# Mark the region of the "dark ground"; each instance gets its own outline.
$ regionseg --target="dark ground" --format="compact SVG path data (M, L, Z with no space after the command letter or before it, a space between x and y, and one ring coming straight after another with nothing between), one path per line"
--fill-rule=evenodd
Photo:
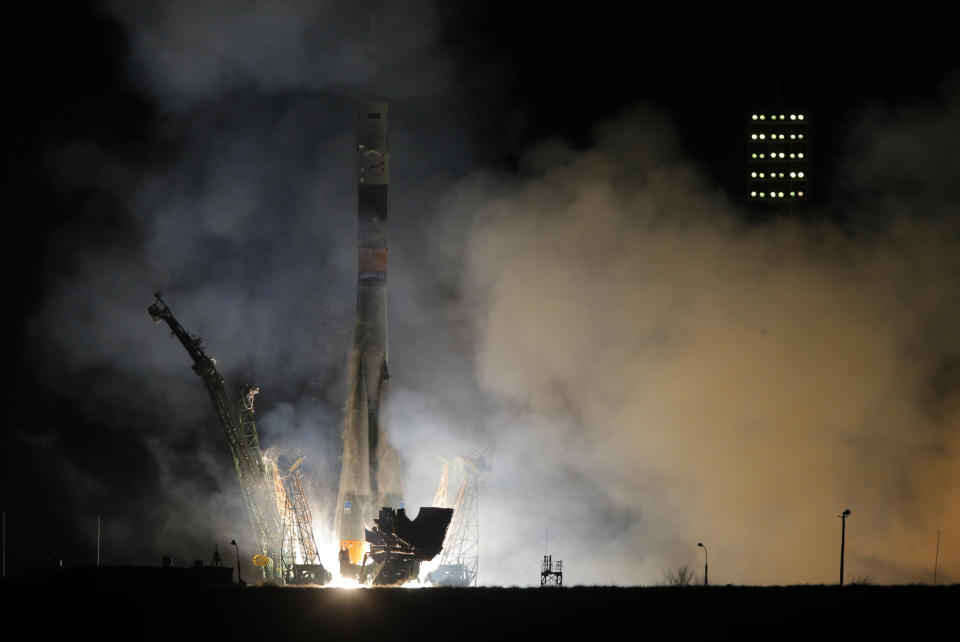
M30 618L45 639L54 633L72 637L90 633L98 639L139 639L384 640L483 639L495 641L522 639L649 639L651 635L681 639L864 639L868 636L884 639L915 639L922 634L954 632L960 595L960 585L938 586L653 587L647 588L578 587L557 589L484 588L478 589L345 589L242 587L235 585L209 589L83 588L45 584L7 585L0 592L4 614L42 614L40 619Z

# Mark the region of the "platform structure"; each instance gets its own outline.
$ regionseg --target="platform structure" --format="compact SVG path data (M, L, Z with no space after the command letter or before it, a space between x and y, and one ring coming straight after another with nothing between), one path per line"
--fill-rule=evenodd
M558 587L562 587L563 569L563 564L562 560L552 561L552 555L545 555L542 562L541 571L541 587L548 587L553 586Z
M453 462L456 474L462 478L456 498L453 502L454 516L446 537L439 566L428 575L428 580L437 585L448 586L476 586L479 566L479 483L483 475L491 469L486 457L481 455L469 456L465 455L456 458ZM442 460L443 466L440 483L434 500L435 507L449 505L447 498L448 484L451 466L449 462Z
M312 516L303 487L303 478L300 467L305 458L300 456L294 464L281 473L278 467L276 478L279 487L277 492L278 498L283 497L282 516L284 534L281 549L281 556L283 579L286 584L325 584L330 581L331 575L321 564L312 527Z

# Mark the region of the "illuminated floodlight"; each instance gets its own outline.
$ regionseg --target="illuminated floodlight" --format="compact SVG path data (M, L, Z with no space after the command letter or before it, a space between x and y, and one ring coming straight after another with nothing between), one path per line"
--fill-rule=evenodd
M757 138L757 134L751 134L751 139L756 140Z
M755 114L753 114L751 118L753 119L751 120L757 120L758 118L759 117Z
M752 191L750 194L751 197L755 197L757 196L757 192L756 191Z
M760 120L764 120L765 118L765 116L764 115L760 115L759 118Z
M760 174L759 172L759 177L762 178L766 177L765 176L765 175L762 171Z
M760 198L764 198L765 197L765 193L764 192L760 192L759 195Z
M765 139L765 135L764 134L760 134L759 137L759 139L763 140Z
M805 194L801 191L797 193L799 197L803 197L804 195Z
M798 139L803 139L803 134L798 134Z
M798 174L797 174L799 178L804 178L804 172L800 171L802 172L798 172Z
M798 153L798 158L802 159L803 157L804 159L804 154L802 153Z
M796 154L795 153L791 153L789 157L792 159L796 157Z
M756 153L752 153L751 156L752 160L753 159L759 158L758 157Z
M782 198L783 196L784 198L784 192L779 192L778 196Z
M782 151L780 154L779 152L779 157L782 158L784 158L784 154Z
M799 116L798 114L798 119L801 120L805 119L804 118L804 117L801 113Z
M783 172L782 171L779 175L780 178L784 178L785 176Z
M796 120L796 116L795 114L791 114L790 117L791 120Z
M780 120L784 120L785 118L786 117L782 114L779 116Z
M796 193L792 191L790 193L790 197L795 197L796 195Z
M766 156L762 153L758 156L762 159L766 158L764 157Z
M790 137L791 140L795 140L796 139L796 135L795 134L791 134Z
M776 118L776 115L772 115L769 117L773 120L777 119Z
M751 176L752 178L756 178L757 177L757 173L755 172L751 172Z
M796 172L790 172L790 176L791 178L795 178L796 176Z

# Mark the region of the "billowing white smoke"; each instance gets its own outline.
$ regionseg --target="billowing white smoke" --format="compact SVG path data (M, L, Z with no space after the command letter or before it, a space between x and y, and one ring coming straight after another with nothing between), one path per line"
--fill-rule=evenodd
M849 506L847 571L882 582L928 581L938 526L948 533L960 528L960 513L952 500L960 490L960 398L957 394L958 228L930 210L953 187L926 180L922 171L891 165L915 186L912 198L881 189L885 176L882 150L858 157L861 167L876 166L875 175L858 184L857 206L875 218L873 231L856 236L813 216L755 226L737 223L737 210L680 158L666 121L640 109L600 129L594 149L578 154L551 143L533 151L525 178L476 178L460 184L447 204L453 221L470 221L466 273L470 309L477 310L476 375L484 393L499 403L483 420L495 445L494 468L483 494L482 581L507 584L533 582L547 530L552 554L566 559L570 580L587 583L654 583L666 568L703 561L696 543L703 540L713 554L713 580L738 583L824 582L836 579L840 511ZM954 101L949 110L929 115L923 128L955 129L960 114ZM900 124L884 123L875 136L897 140ZM925 167L953 157L934 145Z
M544 548L566 563L568 583L654 584L665 569L699 562L698 540L710 548L711 581L741 583L823 582L836 580L840 511L849 506L847 571L887 582L929 580L937 527L943 528L941 579L960 575L948 552L959 548L960 352L955 153L960 106L953 83L935 108L869 114L850 143L849 193L839 196L843 230L820 214L753 225L683 157L666 118L640 108L599 129L594 147L582 153L550 141L530 150L520 173L452 176L482 144L464 128L445 56L438 55L435 11L425 2L415 10L377 12L383 95L402 100L392 106L394 176L391 189L390 340L398 446L405 459L408 506L430 505L440 468L435 459L487 448L493 468L481 490L481 583L536 584ZM203 335L232 387L254 381L262 385L260 429L266 444L280 442L312 457L320 501L336 496L336 461L355 291L353 138L355 80L364 78L368 10L339 3L115 3L132 43L131 75L154 101L158 141L144 162L115 157L95 144L77 144L60 155L61 184L99 193L123 214L122 227L80 243L85 211L55 243L69 269L53 275L35 323L31 357L54 392L129 447L149 450L156 469L137 470L141 493L116 508L114 546L138 546L130 561L154 559L158 549L188 559L250 527L205 395L179 346L146 316L153 286L163 289L181 322ZM62 500L79 512L110 496L106 469L72 470ZM72 460L52 435L35 435L44 462ZM331 507L314 507L319 534L330 530Z

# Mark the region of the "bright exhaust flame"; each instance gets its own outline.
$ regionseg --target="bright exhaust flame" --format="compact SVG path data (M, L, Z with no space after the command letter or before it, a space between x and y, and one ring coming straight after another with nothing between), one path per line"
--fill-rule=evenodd
M341 542L332 536L328 545L320 548L327 552L326 556L321 556L321 562L333 577L324 587L328 588L351 589L360 589L371 588L371 585L364 584L353 578L345 578L340 575L339 551ZM439 555L436 559L421 563L418 577L395 587L396 588L412 589L429 588L434 586L426 578L428 573L435 569L439 564Z

